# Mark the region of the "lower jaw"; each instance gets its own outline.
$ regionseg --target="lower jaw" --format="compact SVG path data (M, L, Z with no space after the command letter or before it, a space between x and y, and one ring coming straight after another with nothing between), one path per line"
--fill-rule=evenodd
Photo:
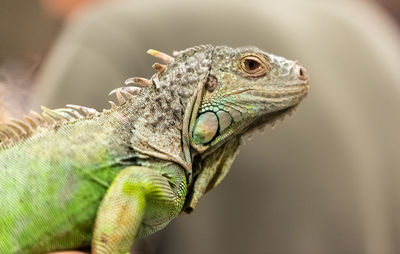
M243 130L242 134L248 134L253 132L257 130L262 130L267 126L274 126L275 124L278 120L282 120L283 121L286 116L289 115L296 109L297 105L295 105L290 107L270 113L264 115L256 119L249 125Z

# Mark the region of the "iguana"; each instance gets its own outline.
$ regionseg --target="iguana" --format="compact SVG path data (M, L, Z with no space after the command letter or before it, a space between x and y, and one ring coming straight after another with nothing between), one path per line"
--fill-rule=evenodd
M12 119L0 126L0 253L40 253L90 246L92 253L127 253L135 240L149 235L163 228L174 218L183 212L191 213L202 195L220 183L229 170L238 150L243 135L275 121L293 110L308 92L308 76L306 70L297 63L262 51L255 47L232 48L225 46L202 45L176 52L171 56L152 49L147 52L162 61L153 65L156 72L150 79L133 77L126 81L126 86L113 90L117 97L119 106L111 101L111 108L100 112L90 108L73 105L53 110L43 107L41 114L31 111L24 120Z

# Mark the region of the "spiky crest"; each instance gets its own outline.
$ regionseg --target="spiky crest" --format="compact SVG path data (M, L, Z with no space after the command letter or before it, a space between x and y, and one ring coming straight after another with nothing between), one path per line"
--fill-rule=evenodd
M23 120L11 118L0 124L0 150L8 147L24 139L29 137L41 129L51 129L58 125L73 121L80 119L86 119L90 118L101 113L95 109L77 105L67 104L65 108L52 109L42 106L42 112L38 113L34 111L30 111L29 114L25 115ZM165 71L167 65L174 62L174 58L164 53L151 49L147 51L147 53L157 58L166 64L155 63L152 67L157 71L153 76L151 80L139 77L134 77L130 78L125 81L126 86L117 88L111 91L108 95L116 94L118 105L112 101L108 101L111 105L111 109L103 109L103 111L115 110L119 107L139 94L142 88L146 88L153 82L158 89L160 88L158 79L158 75Z

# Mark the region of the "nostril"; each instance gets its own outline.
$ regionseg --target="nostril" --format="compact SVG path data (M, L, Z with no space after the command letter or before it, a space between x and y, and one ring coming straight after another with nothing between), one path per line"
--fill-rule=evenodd
M306 80L308 79L307 75L307 71L305 70L306 69L300 66L298 66L298 78L301 80Z

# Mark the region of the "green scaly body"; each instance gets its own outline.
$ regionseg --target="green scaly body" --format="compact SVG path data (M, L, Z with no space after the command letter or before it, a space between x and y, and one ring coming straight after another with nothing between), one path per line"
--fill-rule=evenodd
M0 225L8 225L0 228L1 252L19 253L20 248L29 250L28 253L40 253L56 249L74 248L89 245L91 240L91 234L98 207L109 186L120 171L127 166L144 164L145 160L128 160L136 155L122 146L121 135L114 134L124 132L114 111L101 116L65 124L58 129L46 131L41 135L34 136L0 153L0 178L6 181L0 181L0 214L9 216L0 216ZM36 246L37 242L42 242L41 246Z

